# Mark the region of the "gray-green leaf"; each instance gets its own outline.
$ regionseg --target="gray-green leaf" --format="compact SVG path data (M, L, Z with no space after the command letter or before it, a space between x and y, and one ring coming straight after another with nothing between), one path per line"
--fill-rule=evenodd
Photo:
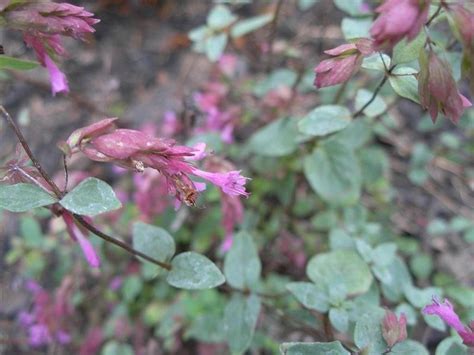
M174 239L165 229L155 226L143 223L144 222L136 222L133 226L133 248L158 260L165 262L171 259L175 252L176 251Z
M356 158L352 150L346 146L336 141L326 141L317 146L311 155L306 156L304 162L304 173L311 186L323 199L332 204L342 205L354 203L360 197L361 183L361 172Z
M305 134L315 136L322 136L342 130L350 124L351 120L351 116L350 112L346 107L334 105L326 105L317 107L308 113L298 124L299 131Z
M232 27L231 32L231 36L235 38L243 36L260 28L271 22L273 18L273 14L267 14L254 17L239 21Z
M418 82L414 74L418 73L415 69L407 67L396 67L392 72L393 75L390 75L389 80L390 84L395 92L399 95L403 97L407 98L419 104L418 86Z
M276 157L283 156L293 153L298 147L297 141L298 131L297 133L296 120L293 118L280 118L257 131L249 140L249 150L259 155Z
M243 231L234 236L234 241L232 247L225 257L224 266L224 273L228 283L233 287L239 289L254 289L257 285L260 278L261 264L255 244L251 235L247 231Z
M80 215L94 216L106 212L118 209L123 205L121 203L117 198L112 188L106 183L96 178L91 177L84 180L71 191L65 195L59 203L67 210Z
M12 185L0 185L0 207L11 212L24 212L39 207L50 205L58 201L55 198L36 185L23 183Z
M307 266L306 272L309 278L316 284L320 284L329 287L336 280L345 286L346 290L349 295L364 293L369 289L373 278L368 266L364 261L355 251L349 250L337 250L327 253L319 254L311 258Z
M321 285L317 285L313 283L307 282L293 282L286 285L286 287L297 299L301 304L307 308L316 310L322 313L328 312L329 307L329 302L326 290Z
M0 69L7 69L24 70L28 70L36 68L39 64L39 63L34 61L24 60L16 58L3 55L0 55Z
M184 252L173 258L171 271L167 274L167 282L174 287L186 289L205 289L217 287L225 282L225 277L213 262L203 255L193 252Z
M280 346L280 353L283 355L351 355L342 345L339 341L333 341L335 342L321 343L323 342L305 343L300 342L282 343Z
M240 294L234 294L229 302L226 306L224 314L224 328L231 353L243 353L250 345L253 336L260 311L261 306L261 302L259 297L253 294L247 297Z

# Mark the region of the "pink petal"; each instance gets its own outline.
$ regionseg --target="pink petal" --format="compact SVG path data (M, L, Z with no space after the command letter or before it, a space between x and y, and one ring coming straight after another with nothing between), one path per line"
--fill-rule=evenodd
M433 298L433 303L424 307L422 311L423 313L431 315L437 315L445 322L450 326L459 332L465 331L465 327L460 320L458 315L456 314L452 305L446 298L442 304L435 298Z
M44 60L45 65L49 73L52 92L53 96L60 92L65 92L65 93L69 92L68 82L66 76L59 69L55 63L51 59L48 55L45 55Z
M100 265L100 260L91 243L77 226L71 214L67 212L63 213L63 218L66 224L69 233L72 239L78 242L81 248L86 259L92 268L98 268Z

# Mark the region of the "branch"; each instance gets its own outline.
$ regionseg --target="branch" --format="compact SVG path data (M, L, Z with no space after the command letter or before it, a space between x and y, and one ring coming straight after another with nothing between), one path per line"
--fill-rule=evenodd
M386 74L375 90L371 98L356 112L351 116L354 118L355 118L362 114L365 109L374 101L377 95L387 80L388 79L388 75Z
M81 215L73 214L75 220L86 229L100 238L117 246L125 250L131 254L142 258L167 270L171 270L171 265L167 263L159 261L137 250L125 243L117 239L112 237L105 233L101 231L85 220Z
M54 182L38 161L31 150L25 138L19 128L4 107L0 104L0 112L14 132L32 163L51 188L58 199L62 198L64 194ZM131 254L140 257L161 267L168 270L171 270L171 265L157 260L133 248L127 244L108 235L99 230L89 223L80 215L73 214L76 221L89 231L100 238L113 244L125 250Z
M64 194L63 193L43 168L32 152L25 138L19 128L4 107L0 104L0 112L14 132L23 148L32 162L35 167L43 178L51 188L54 193L58 199L62 198Z

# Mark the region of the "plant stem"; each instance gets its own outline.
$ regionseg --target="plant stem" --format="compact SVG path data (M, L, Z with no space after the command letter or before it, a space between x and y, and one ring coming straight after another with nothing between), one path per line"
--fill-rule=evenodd
M443 6L442 3L440 3L436 11L429 19L426 23L425 26L429 27L431 23L439 14L440 13Z
M19 128L4 107L0 104L0 112L14 132L23 148L32 162L35 167L51 188L54 193L59 200L63 197L63 193L54 182L43 168L39 162L35 157L32 152L25 138Z
M19 128L4 107L0 104L0 112L14 132L32 163L51 188L58 199L62 198L64 194L54 182L38 161L31 150L25 138ZM115 245L125 250L133 255L138 256L163 268L171 271L171 265L157 260L135 249L127 244L108 235L99 230L89 223L80 215L73 214L76 221L89 231L102 239Z
M81 215L73 214L75 220L85 228L100 238L117 246L136 256L140 257L161 267L167 270L171 270L171 265L167 263L159 261L133 248L127 244L117 239L112 237L96 228L85 220Z
M374 101L377 95L387 80L388 79L388 75L385 75L384 77L375 90L371 98L356 112L351 116L354 118L355 118L362 114L365 109Z

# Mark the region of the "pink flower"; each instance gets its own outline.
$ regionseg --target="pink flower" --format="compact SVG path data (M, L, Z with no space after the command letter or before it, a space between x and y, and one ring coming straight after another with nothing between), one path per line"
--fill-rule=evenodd
M195 203L199 192L205 187L192 181L190 176L197 176L205 179L218 186L227 194L249 196L244 187L247 178L241 176L239 171L232 171L225 173L211 173L195 168L188 160L202 159L204 152L202 145L195 148L176 145L174 140L151 137L142 132L128 129L113 129L111 126L113 122L109 119L75 131L67 140L67 149L71 154L80 151L92 160L104 162L112 162L122 167L143 173L147 167L154 169L165 177L168 192L173 195L180 201L192 207Z
M374 40L374 47L379 48L386 47L391 48L405 37L410 41L416 37L427 20L428 13L431 0L387 0L375 10L380 14L373 24L370 30L370 34Z
M447 3L446 8L448 12L452 17L455 26L462 41L464 45L467 49L473 49L474 45L474 13L460 2L458 3Z
M59 69L55 63L48 54L49 51L60 55L64 54L64 50L60 42L60 39L58 35L44 36L35 36L29 33L25 33L24 38L26 44L34 49L39 62L47 69L49 73L53 97L60 92L69 92L68 82L65 75Z
M242 176L239 171L231 171L224 173L215 173L203 171L193 167L192 174L200 177L211 182L213 184L221 188L223 192L231 196L235 196L242 195L248 198L249 194L246 192L245 187L246 181L248 178Z
M43 2L39 3L31 2L25 2L25 3L7 10L5 16L7 26L12 28L31 32L33 31L40 32L44 34L59 34L76 38L83 39L86 34L95 32L93 25L97 24L100 20L93 18L94 15L83 8L66 3L61 3Z
M344 44L330 50L326 50L325 53L333 57L333 58L322 61L315 69L316 79L315 77L314 85L319 88L340 84L347 81L359 68L362 62L363 57L373 53L372 44L370 40L366 39L359 39L356 43Z
M423 108L427 109L433 121L435 123L439 110L454 123L457 124L466 107L470 107L471 103L467 98L460 94L455 81L451 74L450 67L447 63L439 59L433 51L429 51L428 57L424 52L420 57L420 71L418 79L418 89L420 98L420 102Z
M100 260L91 243L90 242L81 230L76 224L73 217L70 213L65 211L62 216L66 224L67 229L70 236L74 241L78 242L83 252L84 256L92 268L97 268L100 266Z
M35 348L55 342L63 344L69 343L71 339L69 332L65 330L65 322L72 313L72 308L69 302L72 284L72 279L67 276L63 281L54 296L45 291L42 287L35 283L30 283L28 288L33 295L34 303L33 309L29 312L22 311L19 316L19 324L28 331L28 343Z
M49 73L53 96L60 92L68 93L69 89L66 77L60 70L52 58L56 55L61 56L65 55L65 51L61 44L59 35L68 36L83 40L86 34L95 32L93 26L100 20L93 18L93 14L79 7L66 3L38 2L28 1L19 3L11 7L5 9L3 16L7 27L23 31L26 44L34 49L37 57L42 66L46 67ZM4 9L7 5L0 4L0 9Z
M382 333L383 337L386 342L388 347L392 348L396 343L404 341L407 337L407 333L406 326L407 320L405 314L402 313L398 320L396 314L388 310L387 310L382 322Z
M89 330L84 340L81 345L79 351L79 355L86 355L95 354L99 353L100 347L104 339L102 331L100 327L96 327Z
M456 330L463 340L464 344L470 346L474 346L474 334L473 330L474 322L471 322L471 328L463 325L459 317L455 312L453 306L446 298L442 304L435 298L433 298L433 303L424 307L422 311L424 314L435 315L439 316L443 321Z

